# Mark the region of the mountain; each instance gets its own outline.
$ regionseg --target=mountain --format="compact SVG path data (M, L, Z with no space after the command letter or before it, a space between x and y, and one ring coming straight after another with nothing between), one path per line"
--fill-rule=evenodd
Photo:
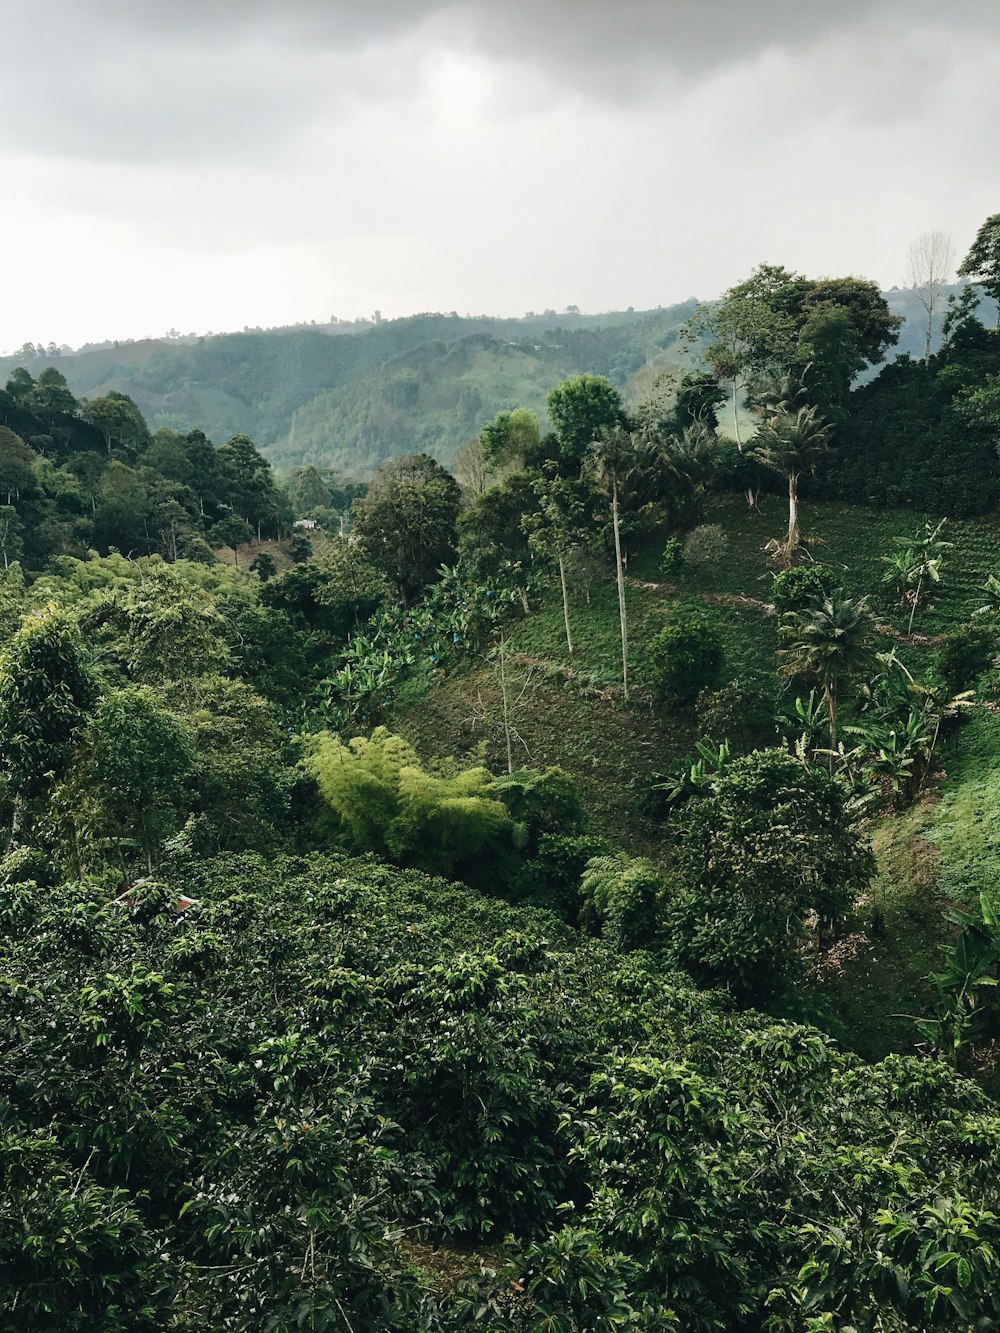
M217 443L242 432L254 439L279 469L308 464L336 467L348 475L366 477L391 455L425 450L447 465L466 440L500 411L523 405L543 414L548 391L565 376L587 372L605 375L632 397L643 395L659 371L690 366L694 353L678 336L695 305L694 300L666 308L584 316L573 310L508 319L430 313L373 324L331 324L104 345L56 355L44 352L0 359L0 382L19 364L37 375L47 364L57 365L77 397L96 397L113 389L131 395L152 427L201 428ZM883 294L892 310L905 318L895 355L923 356L925 315L912 291L895 289ZM940 340L940 319L935 320L935 344Z
M36 375L47 365L57 365L77 397L95 397L114 389L133 398L152 427L202 428L218 443L237 433L248 433L280 467L290 467L303 462L334 464L351 474L368 475L388 455L425 449L447 463L466 439L497 412L520 404L542 410L549 390L564 376L587 371L606 375L623 387L638 370L685 362L683 349L671 349L695 302L664 309L585 316L570 311L509 320L428 313L366 327L334 325L210 336L193 340L148 340L87 349L71 354L8 357L0 360L0 381L21 364Z

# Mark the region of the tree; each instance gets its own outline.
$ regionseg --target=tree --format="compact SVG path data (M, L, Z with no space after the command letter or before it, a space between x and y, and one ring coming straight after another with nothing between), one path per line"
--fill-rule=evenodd
M227 500L234 512L255 529L259 541L265 526L275 535L279 506L279 498L271 466L247 435L239 434L234 436L216 451L216 459L221 471Z
M807 366L811 367L810 390L813 402L824 415L840 418L852 379L867 363L877 363L897 338L901 319L891 314L875 283L854 277L812 280L778 266L761 265L745 281L730 289L716 306L699 308L689 325L692 335L711 340L705 356L717 379L730 381L733 393L734 430L740 448L737 407L738 388L745 388L751 402L759 400L767 383L787 374L801 380Z
M148 872L152 874L155 851L169 834L176 831L186 798L185 782L194 767L194 746L190 726L158 703L151 689L141 686L128 686L105 694L99 701L80 738L79 755L55 804L66 804L78 841L123 846L133 842L142 854Z
M947 520L942 519L934 526L927 520L921 531L912 537L897 537L893 539L896 549L893 554L881 558L888 567L882 582L894 585L899 592L901 605L911 608L907 632L911 632L916 611L921 602L926 585L940 583L946 552L954 545L940 536Z
M211 538L221 546L232 549L234 556L234 566L238 568L238 552L240 546L250 543L253 539L253 531L247 522L237 514L233 513L224 518L213 526L211 530Z
M568 654L572 656L574 651L570 618L567 579L567 565L573 551L585 541L589 534L586 522L586 509L583 489L578 481L553 476L535 481L534 486L537 508L522 519L531 548L556 563L559 574Z
M250 568L252 572L256 573L261 582L266 582L277 574L277 565L272 555L266 552L260 552L251 563Z
M23 493L38 490L33 466L37 459L35 452L16 434L5 426L0 425L0 502L11 506Z
M944 308L947 290L954 268L954 245L950 234L940 229L934 229L920 234L910 245L907 256L907 276L911 289L925 312L926 320L924 362L929 365L932 346L935 318Z
M790 365L796 337L796 313L807 280L779 266L760 265L750 278L728 290L719 304L699 307L690 323L691 334L700 339L710 339L705 357L717 381L729 381L731 390L733 433L739 451L743 448L739 420L739 394L752 385L755 378L774 365Z
M820 922L833 922L843 915L855 895L865 889L874 871L874 858L847 816L845 788L822 769L806 767L786 751L760 750L729 762L705 787L678 806L670 819L675 844L673 893L667 895L665 915L679 962L707 985L728 985L742 1002L766 1000L784 978L803 968L801 945L807 937L807 920L813 912Z
M1000 329L1000 213L989 216L979 229L973 244L958 270L958 275L970 278L981 286L997 303L997 328Z
M455 559L456 525L460 504L460 489L454 478L429 455L419 454L389 460L377 471L364 497L354 502L355 532L368 558L396 584L405 607L434 578L439 568Z
M97 696L94 681L76 626L53 603L29 615L0 658L0 771L8 784L14 800L11 842L17 844L26 803L45 791L66 769L74 740Z
M872 620L866 599L826 598L820 606L786 614L779 629L780 646L777 654L780 674L787 678L804 677L815 682L821 690L827 711L831 749L836 747L838 697L850 682L869 668L873 661L870 639Z
M586 374L566 379L548 394L547 411L557 438L559 460L563 471L568 475L576 475L584 461L590 446L603 433L625 427L625 413L619 390L604 377Z
M19 560L23 552L23 526L15 508L9 505L0 505L0 558L5 572L10 568L11 564Z
M148 427L138 407L129 396L116 391L109 391L106 395L86 402L83 406L83 413L86 420L98 428L104 437L108 453L112 453L116 448L132 459L149 447L151 439Z
M624 577L619 518L619 498L638 460L641 445L621 424L601 428L599 435L589 446L586 465L599 489L611 499L619 612L623 676L623 697L627 703L629 696L628 673L628 635Z
M528 409L518 408L508 412L501 412L492 422L484 424L480 431L479 440L482 452L482 461L489 470L500 472L509 469L523 469L530 461L540 442L540 432L537 416Z
M767 420L758 435L752 456L765 466L787 477L789 514L786 540L778 545L780 558L786 567L792 563L800 540L798 513L798 485L802 471L814 472L829 449L830 427L819 417L815 407L804 407L789 411L784 404L779 404L778 410Z
M489 468L484 448L480 437L474 437L465 442L456 455L453 467L455 477L465 494L475 501L486 489L488 484Z

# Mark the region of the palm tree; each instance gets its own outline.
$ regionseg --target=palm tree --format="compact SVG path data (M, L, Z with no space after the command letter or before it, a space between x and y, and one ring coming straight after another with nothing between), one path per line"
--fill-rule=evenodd
M814 472L829 448L830 426L819 416L816 407L804 406L791 410L785 401L777 404L757 435L755 446L750 455L766 467L787 476L789 508L788 530L785 542L778 545L782 561L786 568L791 564L800 539L798 517L798 486L800 475L805 471Z
M624 578L619 525L619 498L637 464L642 446L635 436L620 425L603 428L588 450L587 467L600 490L611 499L616 562L616 573L620 618L623 676L623 697L628 702L628 644Z
M835 748L837 735L837 699L842 687L867 670L875 659L869 640L873 620L866 599L826 598L820 606L786 614L779 629L778 670L785 677L805 676L815 681L821 690L829 722L831 749Z

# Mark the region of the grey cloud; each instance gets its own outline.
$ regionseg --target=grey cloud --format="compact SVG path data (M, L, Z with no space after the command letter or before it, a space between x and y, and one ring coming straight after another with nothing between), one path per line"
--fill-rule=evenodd
M526 65L538 82L532 98L578 96L591 101L640 102L773 49L792 50L877 27L880 59L891 68L886 88L919 88L925 97L937 74L918 81L906 73L905 33L940 18L940 0L601 0L233 0L70 0L41 11L33 0L6 0L4 20L5 76L0 85L0 122L6 126L9 151L103 162L155 163L274 162L297 153L311 125L335 135L349 105L407 101L421 90L421 63L432 52L450 48ZM945 19L949 30L1000 31L998 0L952 0ZM878 95L871 76L858 71L874 119L900 98ZM850 77L831 96L853 95Z

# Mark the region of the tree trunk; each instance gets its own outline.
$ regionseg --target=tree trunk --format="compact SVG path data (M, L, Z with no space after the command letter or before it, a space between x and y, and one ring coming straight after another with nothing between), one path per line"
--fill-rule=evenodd
M569 655L572 656L574 651L572 640L568 601L568 597L564 558L560 550L558 557L558 563L560 576L567 646Z
M790 564L799 543L799 536L797 486L798 478L797 474L789 473L788 478L788 492L789 508L788 531L786 544L788 563Z
M831 682L823 685L823 693L828 715L831 751L836 748L837 738L837 713L835 687Z
M523 612L526 616L529 612L529 602L526 587L518 586L517 590L521 603Z
M18 794L14 800L12 823L8 849L8 853L19 846L24 810L22 798Z
M509 713L509 701L506 677L506 659L505 655L506 645L505 639L500 637L498 652L502 705L502 717L506 748L507 768L508 775L513 773L512 740Z
M742 441L740 431L738 415L738 390L736 377L732 381L732 405L734 430L735 438L739 452L742 453Z
M629 700L628 679L628 655L627 622L624 579L619 527L617 478L612 479L612 511L616 558L616 572L620 619L620 628L622 651L623 679L623 695L625 702Z
M918 578L918 583L911 602L911 611L908 624L908 634L912 632L915 615L916 610L920 600L922 587L922 573Z

